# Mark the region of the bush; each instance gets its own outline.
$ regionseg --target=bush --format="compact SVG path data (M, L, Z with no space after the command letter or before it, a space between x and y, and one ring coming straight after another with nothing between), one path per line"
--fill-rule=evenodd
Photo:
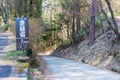
M10 24L3 24L5 25L0 26L0 30L3 31L11 30L12 25Z
M16 51L12 50L13 51L9 51L5 54L7 54L8 59L12 60L16 60L21 53L20 51Z
M72 43L77 43L84 40L87 36L88 38L89 30L87 27L81 27L81 28L78 33L77 31L76 33L71 36L75 37L73 39L72 37L72 41L71 39ZM73 35L74 35L75 36L73 36Z
M58 44L59 47L67 47L69 44L70 46L70 42L66 40L63 40L62 43Z
M30 35L29 33L30 39L30 48L34 51L32 52L36 52L37 54L38 49L40 49L39 43L41 40L41 35L43 31L43 26L42 28L43 21L40 19L30 18L29 21L29 31Z

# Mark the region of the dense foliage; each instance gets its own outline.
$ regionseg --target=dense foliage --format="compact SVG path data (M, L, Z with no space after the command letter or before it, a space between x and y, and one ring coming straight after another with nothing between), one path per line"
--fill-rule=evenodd
M0 25L4 24L10 24L14 25L14 19L17 17L27 17L29 18L30 34L30 43L31 47L35 52L38 51L42 51L50 49L54 49L58 46L64 46L72 44L75 44L84 40L90 38L90 45L91 44L93 44L95 39L97 36L95 35L96 31L101 30L102 30L102 32L106 31L105 28L104 22L107 21L107 23L115 33L119 36L118 28L117 27L114 16L114 11L116 12L115 15L120 15L120 13L118 9L119 5L119 0L90 0L92 1L88 0L0 0ZM12 29L15 29L15 25L14 28ZM111 20L110 18L111 16ZM90 37L89 36L90 33Z

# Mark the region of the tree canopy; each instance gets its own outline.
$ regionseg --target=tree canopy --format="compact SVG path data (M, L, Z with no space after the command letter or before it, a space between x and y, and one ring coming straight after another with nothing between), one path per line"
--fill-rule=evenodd
M30 44L34 44L36 45L35 48L37 47L44 50L45 49L49 47L52 48L54 48L59 45L63 46L73 44L75 44L82 41L86 39L88 39L90 40L89 44L94 44L95 38L99 35L95 35L97 31L102 31L102 32L106 31L105 28L104 22L109 25L110 29L114 31L118 37L118 39L120 39L118 29L118 27L115 20L115 15L120 15L118 8L120 5L118 4L119 0L111 1L113 0L0 0L0 24L7 24L9 23L13 25L14 26L14 19L17 17L27 17L29 18L30 26L30 39L32 43ZM13 27L14 30L15 27Z

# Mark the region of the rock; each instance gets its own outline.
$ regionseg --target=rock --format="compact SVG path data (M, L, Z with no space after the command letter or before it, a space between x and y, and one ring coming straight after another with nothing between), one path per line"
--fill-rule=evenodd
M29 61L29 57L25 56L19 56L18 59L18 61L22 62L26 62Z

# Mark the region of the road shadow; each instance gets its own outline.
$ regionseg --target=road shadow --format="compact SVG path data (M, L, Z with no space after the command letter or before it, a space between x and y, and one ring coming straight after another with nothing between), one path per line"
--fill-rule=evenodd
M10 66L0 66L0 78L9 77L10 76L12 71L12 67Z
M8 36L2 35L0 35L0 54L4 54L4 53L6 49L5 49L9 43L9 39Z

